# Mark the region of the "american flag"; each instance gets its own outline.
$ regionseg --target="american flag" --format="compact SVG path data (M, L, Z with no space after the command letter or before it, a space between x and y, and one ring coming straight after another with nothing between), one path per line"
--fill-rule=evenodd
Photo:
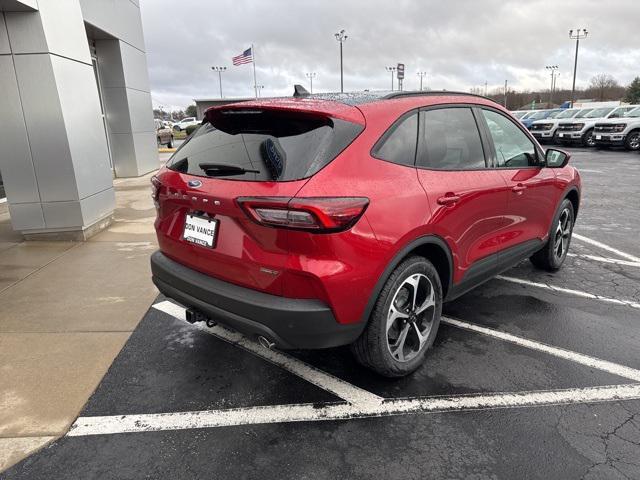
M232 58L232 62L234 66L250 63L253 61L252 50L252 48L248 48L250 49L247 49L239 55Z

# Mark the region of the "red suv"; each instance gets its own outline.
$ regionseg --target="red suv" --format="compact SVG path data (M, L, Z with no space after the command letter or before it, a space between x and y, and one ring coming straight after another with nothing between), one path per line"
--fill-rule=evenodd
M438 92L403 92L368 94L302 95L293 98L252 101L208 109L203 123L152 180L157 213L156 227L160 250L151 257L153 281L162 293L187 307L189 321L210 319L257 338L263 344L284 349L314 349L350 344L359 362L386 376L403 376L418 368L438 331L442 305L528 257L534 265L552 271L560 268L566 256L580 200L579 172L567 165L569 155L553 148L544 152L534 138L510 113L489 99L462 93Z

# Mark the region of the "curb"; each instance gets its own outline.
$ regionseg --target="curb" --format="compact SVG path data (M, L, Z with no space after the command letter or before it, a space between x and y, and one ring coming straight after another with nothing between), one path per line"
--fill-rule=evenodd
M158 152L161 153L172 153L176 151L176 148L158 148Z

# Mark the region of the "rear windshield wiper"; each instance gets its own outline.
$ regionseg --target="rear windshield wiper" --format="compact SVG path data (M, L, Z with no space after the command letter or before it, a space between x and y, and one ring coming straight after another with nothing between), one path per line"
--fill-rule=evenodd
M245 173L260 173L260 170L248 169L232 165L212 163L200 163L199 166L205 173L208 176L220 176L237 175L241 175Z

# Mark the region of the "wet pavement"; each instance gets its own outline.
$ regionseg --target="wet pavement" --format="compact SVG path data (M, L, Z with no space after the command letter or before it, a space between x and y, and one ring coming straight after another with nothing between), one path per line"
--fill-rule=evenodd
M640 154L574 149L572 163L583 171L584 197L575 232L588 240L574 239L565 267L555 275L535 270L527 261L448 305L444 309L445 321L424 365L412 376L395 380L384 379L356 365L347 348L272 354L249 346L231 332L193 327L179 318L181 311L158 297L83 410L72 432L0 475L2 479L149 478L273 478L286 479L337 478L470 478L474 479L517 478L609 479L640 478L640 260L638 200L640 180Z

